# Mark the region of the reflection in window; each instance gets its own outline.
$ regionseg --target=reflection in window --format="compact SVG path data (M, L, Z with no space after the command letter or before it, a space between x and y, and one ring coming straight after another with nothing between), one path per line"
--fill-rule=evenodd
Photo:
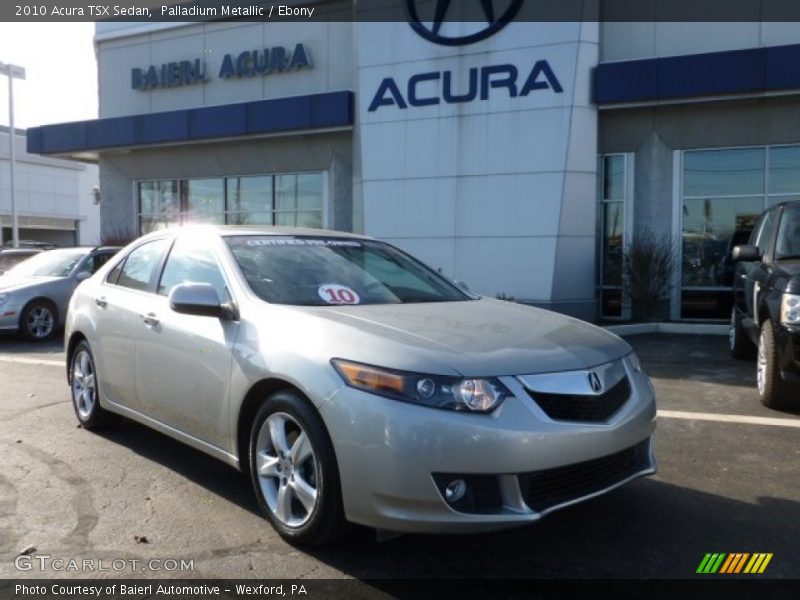
M785 193L794 194L800 194L800 146L772 147L769 152L769 194L775 194Z
M623 257L625 239L626 161L625 155L609 155L602 158L602 194L600 210L602 222L601 259L601 309L603 317L616 318L624 318L625 314L622 290L622 279Z
M186 181L185 220L197 223L209 223L220 224L224 223L224 206L225 202L224 189L224 179L196 179Z
M139 182L139 225L141 234L186 223L205 223L243 225L279 225L318 228L323 227L324 173L305 173L200 179Z
M782 202L800 197L800 145L755 148L689 151L683 154L683 197L682 208L683 236L681 317L686 318L728 319L730 310L730 289L733 280L734 266L731 259L731 252L734 245L749 237L757 218L765 209Z
M754 222L763 209L763 197L749 197L747 198L721 198L685 199L683 207L683 237L682 280L683 286L711 286L730 285L726 276L729 260L729 243L736 230L752 229Z
M762 148L752 149L718 150L686 152L684 158L684 196L722 196L756 194L764 194L764 178L765 150Z

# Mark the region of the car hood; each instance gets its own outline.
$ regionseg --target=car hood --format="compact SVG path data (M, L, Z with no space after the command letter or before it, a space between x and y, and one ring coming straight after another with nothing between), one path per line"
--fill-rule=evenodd
M620 358L631 351L630 346L618 337L598 327L554 312L500 300L483 298L477 300L456 302L320 307L307 309L315 315L348 327L351 354L341 357L373 364L402 369L419 364L426 357L432 373L438 372L435 365L446 365L460 374L475 376L492 376L530 374L588 368ZM376 345L373 340L358 340L363 335L381 338L382 344ZM417 355L415 360L410 360L408 354Z
M10 293L35 286L45 285L54 281L58 281L64 278L59 277L13 277L9 275L0 276L0 293Z

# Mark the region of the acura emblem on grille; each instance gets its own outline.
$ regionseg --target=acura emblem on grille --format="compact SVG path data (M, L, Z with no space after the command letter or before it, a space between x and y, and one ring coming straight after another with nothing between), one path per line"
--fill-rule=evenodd
M589 384L592 390L597 394L601 393L603 389L603 385L599 376L595 371L590 371L588 374L588 378Z

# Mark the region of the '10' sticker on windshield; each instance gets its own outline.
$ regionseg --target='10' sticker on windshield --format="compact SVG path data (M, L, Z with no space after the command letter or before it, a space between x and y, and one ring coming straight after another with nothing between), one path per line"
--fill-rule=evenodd
M347 305L358 304L360 299L357 293L349 287L337 284L324 284L318 287L318 293L321 299L328 304Z

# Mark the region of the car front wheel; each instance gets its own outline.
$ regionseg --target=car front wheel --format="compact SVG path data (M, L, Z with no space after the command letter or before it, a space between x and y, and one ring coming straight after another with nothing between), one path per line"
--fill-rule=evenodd
M94 359L88 343L82 340L74 350L70 360L70 385L73 404L76 416L84 429L93 430L113 424L117 419L116 415L107 411L100 406L99 399L99 391L97 371Z
M756 347L748 336L741 324L741 320L735 307L732 310L729 331L729 346L731 354L734 358L741 359L752 359L756 354Z
M797 403L798 388L783 379L781 375L778 363L779 355L772 322L768 319L762 326L759 340L757 360L757 386L761 403L768 408L777 409L783 409L790 408Z
M251 477L259 505L263 513L283 538L296 545L316 545L330 541L343 533L345 524L338 471L332 444L321 418L305 399L295 392L286 390L271 395L260 408L253 422L250 435L249 458Z

